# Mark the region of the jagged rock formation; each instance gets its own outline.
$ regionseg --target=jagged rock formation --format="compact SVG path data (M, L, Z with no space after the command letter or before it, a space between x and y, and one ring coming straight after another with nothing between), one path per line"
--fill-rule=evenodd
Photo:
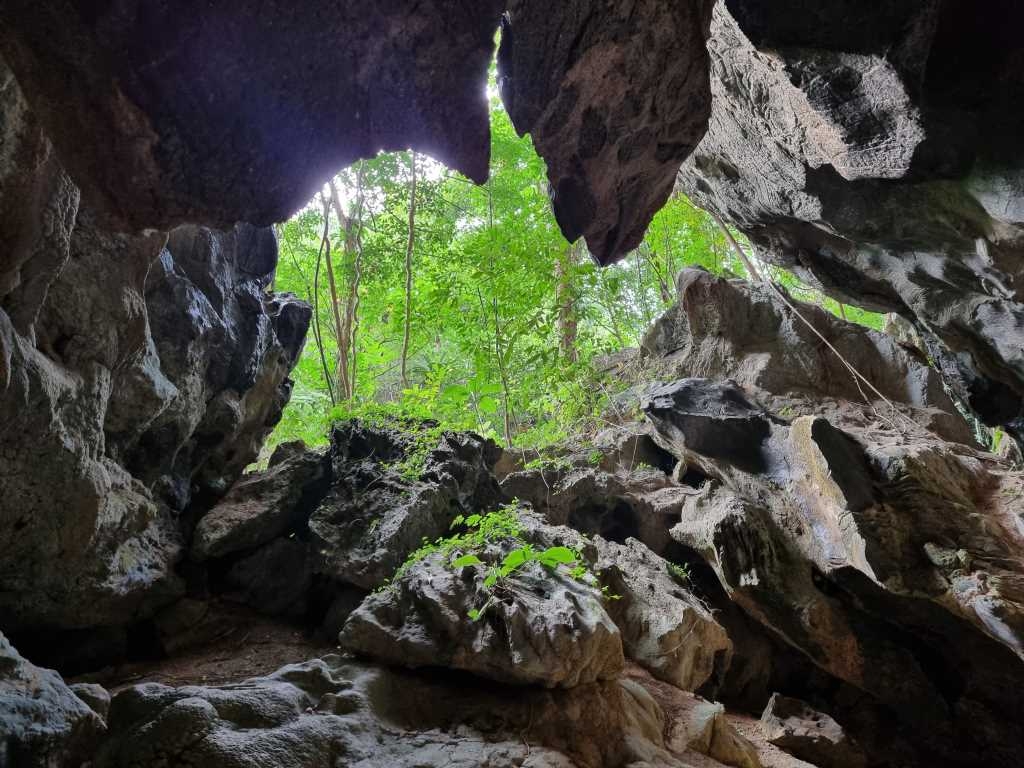
M347 620L340 639L343 648L388 663L415 668L440 664L507 683L566 688L619 677L624 664L622 635L602 604L602 594L595 584L578 581L563 573L550 573L538 563L531 563L517 575L515 591L492 599L480 586L487 573L473 567L453 571L439 554L418 562L386 590L368 597ZM556 531L545 531L543 546L565 545ZM498 562L513 549L508 542L488 555ZM484 614L467 629L467 619L473 610Z
M284 448L267 471L235 484L281 411L310 310L267 290L277 257L272 231L257 227L285 216L340 165L383 148L417 147L482 181L487 161L486 105L480 92L503 4L382 3L179 5L4 1L0 16L0 625L34 661L53 657L68 669L126 655L130 637L174 653L223 629L231 602L343 635L350 648L398 667L331 657L223 688L139 686L114 697L102 748L104 691L69 687L0 641L0 762L113 766L154 762L424 764L682 767L694 749L732 765L755 768L765 744L741 739L729 712L677 686L759 713L773 692L803 700L830 738L808 739L775 697L772 739L825 763L859 763L837 728L879 766L1017 764L1024 747L1024 593L1024 479L996 457L979 451L926 360L985 421L1024 432L1022 132L1021 10L1007 3L804 3L739 0L624 3L507 3L499 83L517 129L529 131L548 164L559 225L608 263L637 241L685 159L678 186L748 234L764 258L791 268L840 299L912 321L927 356L803 306L803 313L896 407L873 402L772 291L689 272L680 280L680 304L646 337L641 368L647 372L630 396L645 395L648 425L628 424L536 470L507 464L497 485L497 446L476 436L338 426L327 454ZM506 595L486 626L469 619L480 575L429 558L374 595L422 539L446 535L456 515L490 510L514 494L529 502L555 534L622 594L607 605L594 585L531 567L518 576L531 596ZM496 640L522 645L530 631L542 630L524 666Z
M726 0L716 5L709 43L714 104L707 135L682 168L678 184L691 198L733 222L754 242L763 258L794 270L840 300L912 318L943 363L944 375L990 424L1007 424L1019 433L1024 382L1024 314L1021 291L1024 216L1019 136L1022 124L1021 45L1006 32L1024 22L1020 7L1004 3L979 8L952 0L927 4L884 2L867 7L844 2L772 5L756 0Z
M553 5L535 0L514 0L506 5L498 63L502 98L518 133L530 133L538 153L546 159L554 213L565 238L571 242L585 236L591 254L604 265L639 245L652 217L664 204L674 187L674 173L704 134L710 109L707 53L704 45L712 2L705 0L684 0L675 3L645 2L614 3L566 2Z
M644 338L642 350L646 375L669 379L696 373L709 378L731 378L774 410L791 416L817 414L834 416L849 424L859 420L866 424L886 418L906 421L901 415L891 413L892 406L928 430L946 438L968 444L973 442L972 432L944 389L941 378L922 355L917 355L891 337L841 320L818 306L794 300L781 289L715 277L700 269L682 269L677 279L677 303L656 321ZM850 372L847 363L871 382L872 389Z
M173 568L186 542L182 514L192 501L223 494L255 457L291 392L287 377L303 343L311 311L292 297L265 293L277 261L274 232L243 225L221 232L186 226L169 233L119 234L104 230L91 210L78 207L79 192L67 178L15 82L3 68L3 153L0 234L3 280L0 295L0 405L4 446L0 456L0 625L18 640L67 652L123 654L127 627L181 596L185 586ZM67 643L58 631L104 627L86 643Z
M1018 490L994 469L994 459L958 445L884 429L841 431L821 417L800 417L788 425L753 405L735 385L688 378L655 390L644 407L663 446L714 479L686 501L672 536L705 556L733 601L833 676L868 693L925 742L950 765L975 764L996 754L1009 761L1024 741L1018 722L1005 720L1003 713L1021 707L1024 603L1017 557L1023 540L1013 515L1007 517L1003 500ZM958 714L970 710L970 724Z

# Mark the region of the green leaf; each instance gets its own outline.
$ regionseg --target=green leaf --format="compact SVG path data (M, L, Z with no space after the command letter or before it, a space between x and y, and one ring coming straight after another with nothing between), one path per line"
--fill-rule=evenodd
M507 576L527 562L532 559L532 551L527 547L522 547L511 552L503 559L500 571L502 576Z
M470 528L478 527L483 517L479 514L474 514L465 519L465 525Z
M477 621L481 618L482 614L479 610L474 608L469 610L467 615L473 622Z
M465 516L460 514L455 517L452 521L450 525L450 529L454 529L456 527L464 524L466 520Z
M500 575L498 569L492 569L484 580L483 585L486 589L492 588L496 583Z
M470 566L485 565L485 564L477 555L469 554L460 557L453 561L451 565L454 568L461 568Z
M556 546L547 549L540 553L538 558L544 565L575 564L577 560L577 556L575 552L568 547L560 546Z

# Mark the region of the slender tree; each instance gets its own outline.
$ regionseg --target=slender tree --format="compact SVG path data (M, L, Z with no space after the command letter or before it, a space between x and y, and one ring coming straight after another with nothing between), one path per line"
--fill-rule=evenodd
M413 273L412 268L415 240L417 160L414 150L411 154L411 169L409 189L408 220L408 232L405 255L405 304L404 327L400 363L400 376L403 389L408 388L407 366L411 324Z

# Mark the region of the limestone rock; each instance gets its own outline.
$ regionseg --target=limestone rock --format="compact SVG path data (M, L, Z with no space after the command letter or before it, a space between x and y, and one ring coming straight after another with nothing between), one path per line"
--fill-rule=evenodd
M625 654L657 678L684 690L695 691L715 676L723 677L731 659L732 644L723 628L715 620L706 606L669 575L668 562L653 553L639 541L629 538L624 545L595 538L594 542L598 555L595 566L602 585L619 598L608 602L608 611L621 633Z
M224 577L226 589L225 597L242 602L264 614L275 616L285 616L302 619L308 608L309 592L313 582L313 559L309 544L294 537L276 539L232 565Z
M789 424L765 417L767 432L758 446L761 462L743 467L721 454L719 441L700 442L717 429L727 435L737 415L708 399L707 421L693 421L692 397L677 416L667 396L661 406L647 408L657 435L667 435L664 444L713 471L715 479L685 501L673 537L706 557L734 604L805 653L821 669L879 701L934 754L957 754L966 766L987 753L1010 756L1024 737L1020 727L997 714L1020 706L1024 667L1020 650L1022 598L1013 537L1004 537L1008 520L999 501L1006 475L991 474L981 456L958 444L886 429L840 431L821 418L801 417ZM975 713L970 727L951 713L943 694L947 679L958 679L956 704ZM931 661L926 669L914 661L926 652ZM681 389L699 386L691 382L679 382Z
M370 595L348 619L339 638L343 648L383 662L411 667L450 667L502 682L564 688L615 678L624 666L621 634L602 606L602 595L597 588L531 562L491 592L481 588L486 572L477 566L453 570L437 554L419 562L387 589ZM477 621L469 616L474 610L483 612Z
M53 766L77 766L88 760L106 730L101 717L69 688L57 672L36 667L18 653L4 635L0 632L0 764L29 768L49 768Z
M12 2L6 7L0 47L67 168L93 207L121 228L168 228L188 222L228 228L240 220L266 225L283 220L309 200L320 183L346 165L381 151L416 147L481 182L487 177L489 146L487 103L482 94L502 6L494 2L473 3L456 11L445 3L324 3L300 8L288 3L234 5L228 13L201 2L156 9L128 0L87 14L64 2Z
M683 379L652 390L641 406L654 425L655 434L664 447L685 461L688 456L704 456L719 464L753 472L763 471L768 467L763 445L770 435L771 423L766 413L748 400L746 394L732 382L718 383L703 379Z
M193 686L174 688L148 683L123 691L113 699L110 718L111 734L96 762L98 768L155 764L162 760L192 764L309 766L327 764L340 758L348 766L414 768L426 765L555 768L598 766L617 768L640 764L669 768L684 766L663 750L663 714L643 688L629 681L598 683L560 691L493 685L477 687L444 675L415 674L348 662L338 657L328 657L285 667L269 676L217 688Z
M327 466L324 455L318 452L286 448L290 453L285 454L263 471L244 476L199 522L195 529L192 550L196 559L210 559L253 549L270 541L305 521L310 513L303 503L326 492L326 486L318 492L317 487L326 476Z
M867 763L865 756L855 743L850 740L837 722L826 714L816 711L803 702L775 693L769 701L761 718L761 726L768 741L799 758L824 768L863 768Z
M11 215L0 223L0 276L0 415L5 431L0 467L4 488L0 503L0 624L19 642L28 642L51 663L83 650L100 662L104 645L115 655L123 646L127 624L145 620L181 595L185 587L173 569L184 547L182 513L196 497L206 502L225 492L256 454L291 392L287 377L299 354L311 312L302 302L266 293L277 258L273 231L242 225L224 233L189 226L168 235L156 230L137 235L109 232L91 207L78 207L78 194L40 134L39 119L2 63L0 100L6 140L0 156L1 206ZM65 642L60 633L100 628L92 637Z
M313 544L321 559L317 571L338 582L372 590L385 582L424 538L431 540L448 533L452 519L462 512L493 509L502 497L491 470L501 450L491 441L469 433L448 433L410 437L395 430L371 428L354 421L338 424L332 431L332 483L329 491L308 522ZM402 461L409 462L410 470L404 475L399 469Z
M101 718L105 721L108 716L111 698L110 694L103 686L93 683L76 683L69 686L70 690Z
M1019 47L1001 31L1024 22L1020 7L969 9L954 2L926 4L883 2L864 7L846 3L769 5L761 0L731 0L716 4L709 42L713 104L707 135L683 165L678 186L698 204L720 214L750 237L762 258L794 271L841 301L917 319L932 358L941 362L947 381L991 424L1003 423L1018 431L1024 385L1024 307L1021 296L1022 164L1015 138L1024 120Z
M754 745L735 730L725 717L725 709L721 704L703 701L695 703L683 719L671 725L671 744L681 746L684 742L686 747L712 758L726 765L738 768L761 768L761 763Z
M601 265L615 261L639 244L650 221L671 193L677 168L704 135L710 104L705 38L711 5L703 0L685 0L675 3L594 3L576 0L552 5L535 0L513 0L505 13L498 62L500 92L519 135L530 133L538 154L546 160L555 216L566 239L572 242L584 235L590 252Z
M870 423L878 412L896 408L926 429L955 441L973 444L972 432L945 391L939 373L928 365L926 357L892 337L840 319L818 306L792 299L783 288L715 277L700 268L683 269L677 279L677 303L657 319L644 338L642 351L647 375L668 380L692 376L732 380L776 412L791 416L821 414L843 423ZM866 377L889 403L852 376L843 359ZM825 347L818 334L826 338L842 357ZM813 324L816 334L804 321Z

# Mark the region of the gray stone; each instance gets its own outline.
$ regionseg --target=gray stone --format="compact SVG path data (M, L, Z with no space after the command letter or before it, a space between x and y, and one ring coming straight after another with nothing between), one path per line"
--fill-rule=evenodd
M106 720L109 712L111 697L110 693L101 685L93 683L76 683L69 686L70 690L101 718Z
M724 628L716 622L708 607L670 575L668 562L634 539L618 544L594 537L597 559L594 567L601 583L618 598L608 601L607 610L620 631L626 656L645 668L655 677L686 691L696 691L714 676L723 677L731 661L732 645Z
M849 739L839 724L828 715L814 710L807 703L775 693L769 701L761 717L761 727L768 741L799 758L822 768L864 768L867 764L866 757L856 744Z
M244 476L199 522L194 533L192 553L199 560L221 557L233 553L251 550L304 523L311 511L302 502L309 503L326 492L326 483L320 482L325 478L328 467L324 454L312 451L295 451L282 456L267 469Z
M1007 424L1018 431L1024 382L1024 307L1021 292L1023 206L1022 164L1017 140L1024 117L1024 84L1016 58L1017 47L1001 31L1024 22L1020 7L969 8L952 3L878 2L868 7L849 3L769 5L761 0L732 0L716 4L709 42L713 107L706 137L683 165L678 187L699 205L716 212L749 236L761 258L792 270L842 302L910 317L926 332L929 356L939 362L948 381L990 424Z
M342 422L333 427L331 452L333 472L331 488L308 522L313 545L318 555L317 571L334 581L371 590L383 584L422 541L448 534L455 515L494 508L503 497L491 471L501 452L494 442L469 433L446 432L437 437L437 445L416 444L419 438L393 430L372 428L357 422ZM416 477L401 474L399 465L417 454L421 462L414 458Z
M4 635L0 632L0 765L29 768L49 768L63 766L77 766L90 759L105 731L102 718L69 688L58 673L34 666L14 649Z
M443 675L419 675L349 662L335 656L282 668L271 675L217 688L193 686L175 688L149 683L125 690L113 699L110 718L111 734L96 761L97 768L173 763L203 765L306 767L342 761L346 766L413 768L432 766L566 768L593 766L649 765L658 768L680 768L684 765L665 752L662 734L664 715L643 688L628 680L598 683L562 691L498 686L472 687Z
M386 589L370 595L348 619L339 638L342 648L380 661L410 667L449 667L506 683L566 688L616 677L624 667L621 635L602 605L602 593L593 586L532 562L490 591L481 586L487 572L478 566L454 570L436 554L419 562ZM497 549L490 557L497 561L511 548ZM483 613L477 621L469 616L474 609Z

